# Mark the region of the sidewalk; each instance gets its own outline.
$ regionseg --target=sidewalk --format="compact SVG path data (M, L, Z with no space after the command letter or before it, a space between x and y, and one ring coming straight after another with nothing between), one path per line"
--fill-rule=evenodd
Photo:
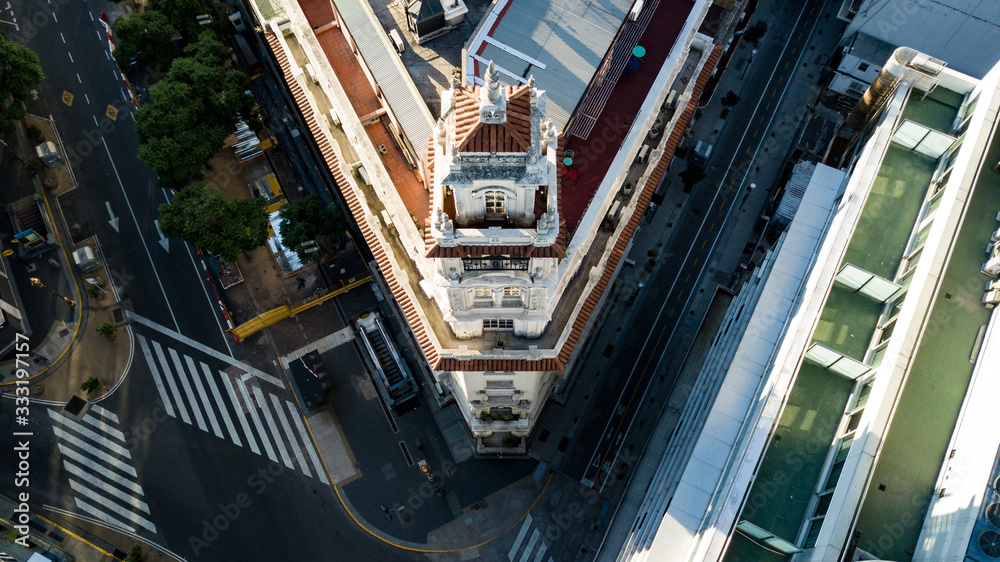
M19 367L28 372L33 397L45 403L62 403L79 394L81 384L91 376L101 380L102 388L89 398L98 400L105 394L114 390L121 381L132 354L132 334L128 327L117 334L113 342L96 332L96 327L103 322L123 327L123 315L115 315L117 299L103 267L83 275L71 261L71 252L86 245L92 248L103 265L104 261L98 240L91 238L74 245L66 236L69 231L58 203L58 196L77 187L69 164L64 163L52 168L43 168L31 182L44 210L52 250L24 264L7 264L19 281L30 275L39 278L51 290L70 299L76 304L72 307L44 289L20 281L18 285L34 335L29 340L29 356L18 363L13 355L0 364L0 373L15 373ZM49 120L29 115L26 122L42 130L42 141L52 141L62 148L58 133ZM33 146L29 145L22 125L18 124L17 131L19 156L24 160L34 156ZM94 299L87 295L84 277L104 285L101 297ZM9 391L14 384L14 377L7 377L0 385L0 390Z

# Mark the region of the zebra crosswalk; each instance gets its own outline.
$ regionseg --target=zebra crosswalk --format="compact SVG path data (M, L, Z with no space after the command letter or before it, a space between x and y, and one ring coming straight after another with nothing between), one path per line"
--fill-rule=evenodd
M117 428L119 421L115 414L97 405L92 405L83 417L78 420L68 416L55 409L47 410L57 442L63 465L69 476L69 484L76 508L90 516L108 525L134 533L141 528L157 534L156 526L149 520L150 508L144 500L144 491L137 481L137 474L131 463L131 454L125 445L126 441L124 433Z
M203 361L140 335L135 335L149 368L159 397L167 414L218 438L228 440L240 447L246 446L254 453L310 477L315 477L328 486L329 480L296 406L293 402L262 390L253 375L232 376L221 370L213 370Z
M537 526L533 525L532 515L528 514L525 518L520 528L513 544L508 553L508 559L512 562L543 562L548 551L548 546L541 538L542 532ZM546 562L553 562L553 558L549 556ZM524 542L527 537L527 543Z

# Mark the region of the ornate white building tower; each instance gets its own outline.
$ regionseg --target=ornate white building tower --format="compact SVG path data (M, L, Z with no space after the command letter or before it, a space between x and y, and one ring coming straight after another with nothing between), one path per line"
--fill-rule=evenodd
M426 231L427 257L436 259L433 295L458 339L481 337L488 331L511 332L515 337L539 338L551 317L546 305L555 282L558 257L565 255L559 225L557 160L558 133L545 116L545 92L537 89L532 81L515 89L500 85L498 72L491 63L486 87L465 88L454 82L451 89L442 93L443 116L437 124L426 168L432 192L430 228Z

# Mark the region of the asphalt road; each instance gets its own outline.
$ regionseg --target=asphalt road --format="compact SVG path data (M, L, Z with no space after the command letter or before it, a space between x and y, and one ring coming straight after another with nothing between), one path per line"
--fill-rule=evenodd
M745 102L734 107L707 167L708 176L692 193L672 238L662 253L655 272L636 307L637 311L623 330L630 335L614 351L615 370L623 376L606 382L601 392L595 394L591 408L564 465L565 472L600 491L622 467L618 465L626 437L644 407L662 408L661 404L650 405L646 398L650 383L659 375L677 376L677 371L664 373L660 366L667 360L674 330L683 315L688 313L690 300L724 231L727 218L743 199L751 181L748 172L769 131L780 101L817 19L823 0L811 0L801 4L785 18L770 22L767 38L752 61L751 75L740 95ZM669 388L673 381L663 383Z
M321 473L289 392L265 380L277 372L240 376L250 369L231 356L240 350L231 344L216 303L193 250L179 240L163 240L154 222L168 195L156 185L154 174L138 160L134 122L98 16L111 5L91 0L10 1L18 23L7 35L38 52L46 79L27 106L30 113L54 118L80 187L59 199L74 241L97 235L115 288L142 322L132 326L138 338L132 363L122 387L79 421L62 416L57 408L40 404L32 409L32 507L123 530L187 559L238 560L328 559L337 555L355 559L408 559L412 555L374 539L352 521ZM0 427L5 437L13 431L11 416L3 416ZM10 481L0 486L6 495L13 495Z

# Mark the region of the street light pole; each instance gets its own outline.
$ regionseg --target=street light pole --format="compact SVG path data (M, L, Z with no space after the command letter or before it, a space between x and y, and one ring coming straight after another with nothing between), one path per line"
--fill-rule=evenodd
M54 295L60 298L71 307L76 307L76 302L71 299L60 294L55 291L42 283L41 279L33 277L28 280L32 286L46 289Z

